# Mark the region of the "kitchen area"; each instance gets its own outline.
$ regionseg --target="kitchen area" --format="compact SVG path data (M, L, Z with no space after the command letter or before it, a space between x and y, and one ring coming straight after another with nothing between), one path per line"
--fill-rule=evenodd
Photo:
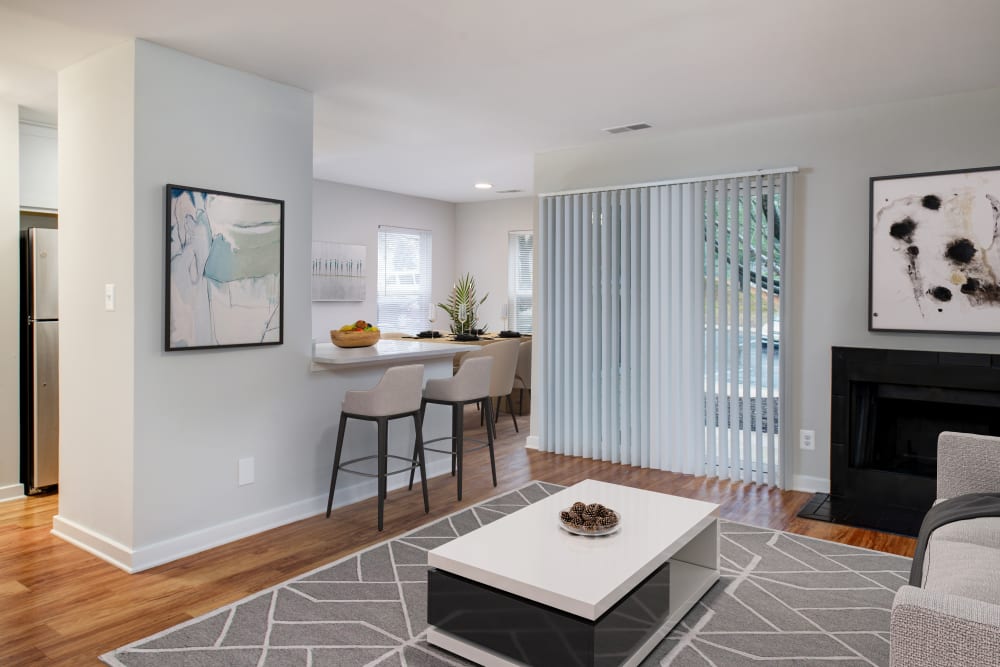
M10 193L4 200L3 256L6 274L2 277L3 303L8 313L0 338L11 353L0 366L0 385L3 389L5 426L0 437L0 501L30 495L55 492L58 482L59 405L58 394L58 185L57 137L54 126L33 119L19 118L16 135L5 124L6 138L17 146L17 150L6 155L2 172Z

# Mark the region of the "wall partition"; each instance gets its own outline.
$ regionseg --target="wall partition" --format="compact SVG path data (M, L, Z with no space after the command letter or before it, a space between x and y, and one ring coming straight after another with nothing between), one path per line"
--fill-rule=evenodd
M538 435L541 450L658 469L782 486L781 423L783 408L781 357L788 352L788 335L782 338L780 324L787 309L789 285L782 278L787 259L794 168L708 178L549 194L540 196L538 255L538 293L541 301L537 320L541 425Z

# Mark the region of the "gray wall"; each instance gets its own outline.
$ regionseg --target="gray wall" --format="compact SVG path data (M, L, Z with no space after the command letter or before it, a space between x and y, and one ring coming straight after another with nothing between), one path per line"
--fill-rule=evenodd
M486 322L491 330L498 331L505 327L500 313L502 305L508 302L508 234L512 231L532 230L537 199L533 197L520 197L513 199L457 204L455 268L456 277L470 272L477 280L477 293L481 295L490 294L480 314L480 319ZM437 328L448 329L447 317L442 313L444 321L437 322Z
M377 303L377 272L378 226L383 225L432 231L432 299L435 304L446 299L454 282L454 259L456 224L455 204L447 202L320 180L313 181L313 208L312 239L320 241L367 245L366 299L362 302L312 302L312 331L314 338L329 342L329 331L359 319L376 323ZM435 326L440 328L441 322L436 321Z
M785 362L790 364L790 414L787 424L792 488L822 489L829 480L830 386L830 347L847 346L1000 353L1000 338L988 336L868 333L867 329L868 179L874 176L986 166L1000 164L1000 88L984 91L672 134L636 133L590 146L542 154L536 157L536 193L796 165L802 169L797 178L794 244L788 270L795 286L782 335L789 340ZM816 451L799 451L797 440L800 427L817 430Z
M294 502L323 488L317 460L326 453L322 435L328 423L321 411L307 409L311 387L308 366L311 339L309 286L312 225L312 94L202 60L140 40L136 44L135 125L135 529L134 543L139 547ZM163 201L166 182L281 199L285 201L283 313L284 343L278 347L163 353ZM257 482L244 488L236 485L237 460L244 456L256 459Z
M20 436L19 389L19 256L18 111L16 103L0 103L0 309L5 314L0 320L0 501L22 495L22 488L19 482L19 440Z

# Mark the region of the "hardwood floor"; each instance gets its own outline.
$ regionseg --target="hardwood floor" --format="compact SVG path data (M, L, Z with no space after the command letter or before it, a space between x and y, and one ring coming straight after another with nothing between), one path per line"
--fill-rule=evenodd
M721 503L724 518L908 556L912 555L914 539L796 518L795 514L809 498L809 494L701 478L524 450L529 418L520 416L521 434L515 434L509 416L503 414L498 427L497 462L499 488L492 488L486 450L465 455L464 501L456 502L453 477L443 476L429 480L431 514L424 515L420 490L390 492L386 507L384 532L377 533L375 499L335 510L330 520L319 515L131 576L52 536L49 532L59 497L53 496L0 502L0 665L98 665L97 655L197 616L430 521L535 479L565 485L592 478ZM469 430L478 428L478 415L470 408L466 419Z

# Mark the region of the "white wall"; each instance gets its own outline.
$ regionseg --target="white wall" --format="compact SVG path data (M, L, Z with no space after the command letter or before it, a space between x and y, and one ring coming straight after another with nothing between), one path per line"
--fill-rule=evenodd
M60 318L60 519L67 525L80 526L118 545L130 545L133 537L133 443L134 290L132 285L134 248L133 166L134 162L134 44L125 43L63 70L59 73L60 235L59 280ZM104 283L117 284L117 311L105 312L103 305Z
M377 310L377 232L380 225L414 228L432 231L432 297L435 304L447 298L455 278L455 205L451 203L319 180L313 181L313 213L312 228L313 240L367 245L366 265L372 268L368 271L365 302L313 302L312 307L312 336L328 342L330 330L359 319L375 323ZM441 328L440 311L434 328Z
M504 328L501 316L501 306L507 302L508 280L508 232L513 231L533 230L537 199L533 197L520 198L471 203L461 203L457 205L457 214L455 256L455 270L457 277L469 272L476 278L478 294L490 294L479 317L494 331ZM438 322L438 328L447 328L442 325Z
M58 161L57 132L55 128L31 123L20 123L20 205L25 208L55 210L58 206Z
M23 488L19 483L19 342L19 209L18 164L19 160L18 109L16 103L0 103L0 310L4 315L0 320L0 501L22 495Z
M159 541L294 502L319 491L328 471L316 470L325 423L308 410L310 335L309 267L312 212L312 94L139 40L136 44L135 137L135 292L137 296L135 323L135 549L143 549ZM285 200L284 269L284 344L272 347L164 353L163 348L164 184L174 183ZM242 487L236 486L237 459L251 456L256 459L257 483Z
M1000 338L983 336L871 333L867 331L868 179L873 176L997 165L1000 153L1000 88L986 91L728 126L669 135L644 134L624 135L618 141L538 155L535 167L537 193L795 165L803 169L797 177L795 230L789 275L795 290L782 333L790 344L782 350L791 371L791 412L787 422L794 488L820 487L829 480L830 390L831 346L848 346L1000 353ZM796 448L799 428L811 428L817 431L817 450L805 453Z

